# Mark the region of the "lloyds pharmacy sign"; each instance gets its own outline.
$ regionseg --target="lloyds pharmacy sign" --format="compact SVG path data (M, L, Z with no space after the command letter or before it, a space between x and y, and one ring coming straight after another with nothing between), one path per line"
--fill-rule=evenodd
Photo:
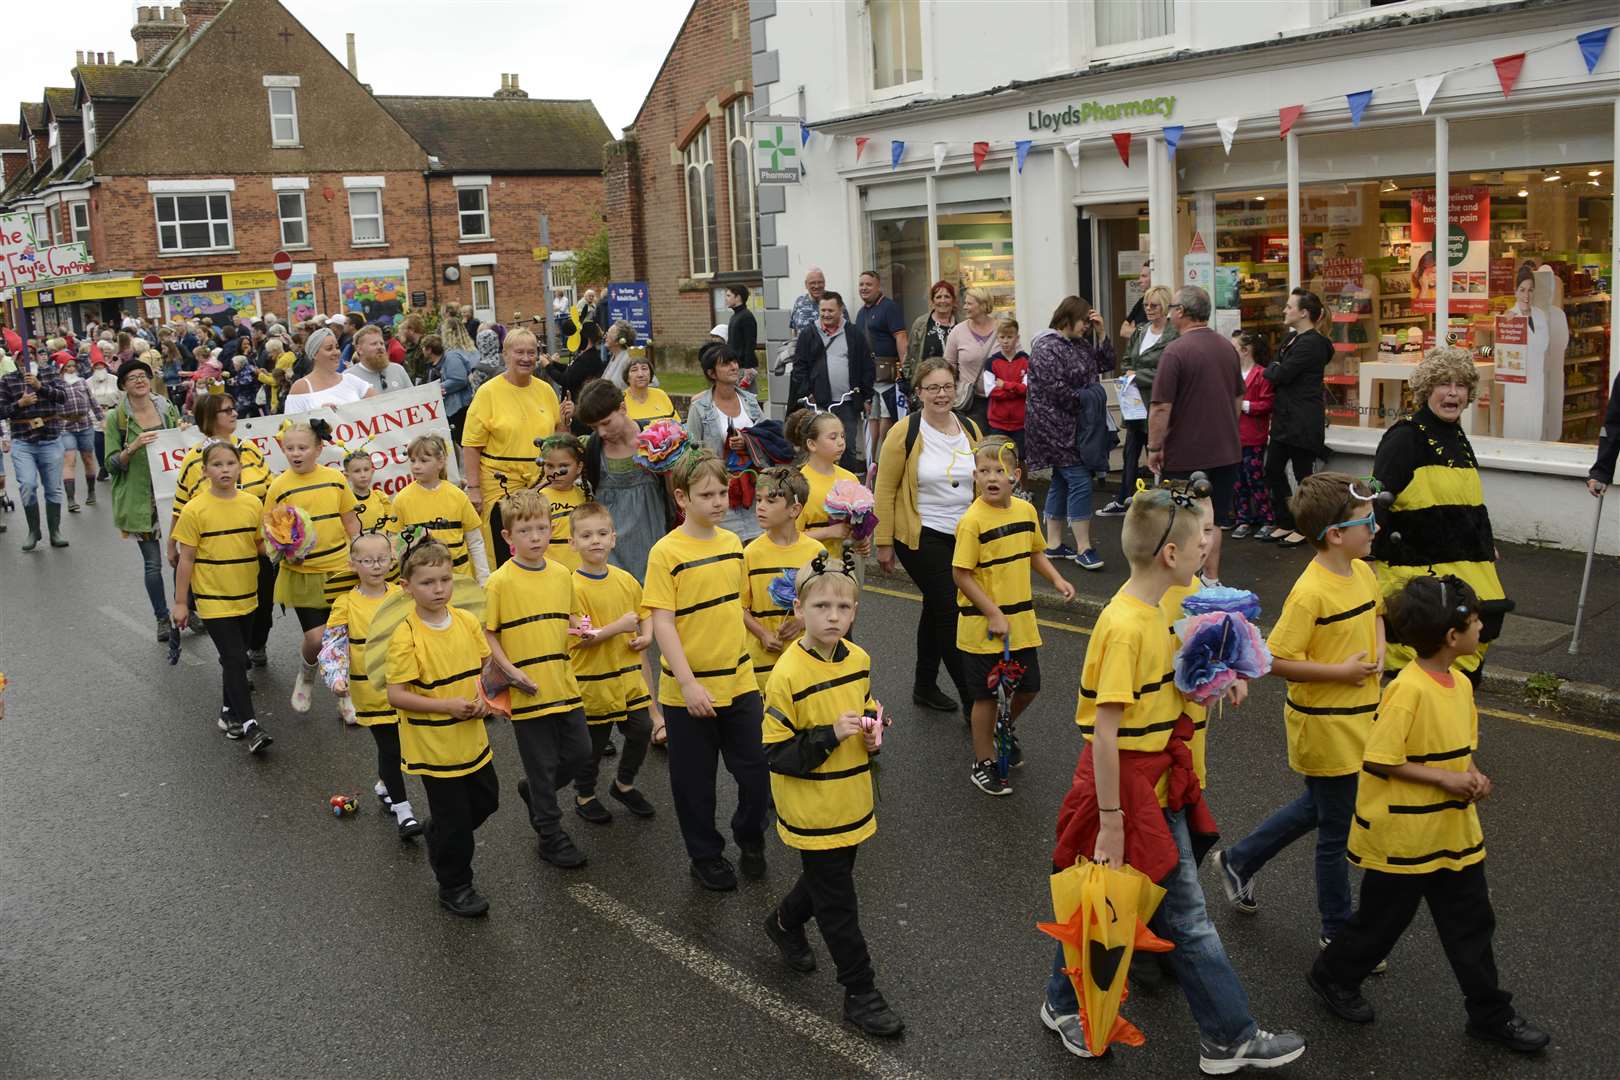
M1159 116L1167 119L1172 116L1177 100L1176 96L1161 96L1106 104L1095 100L1069 105L1060 112L1049 112L1038 108L1027 112L1028 128L1031 132L1046 131L1057 133L1065 129L1096 122L1111 121L1140 117Z

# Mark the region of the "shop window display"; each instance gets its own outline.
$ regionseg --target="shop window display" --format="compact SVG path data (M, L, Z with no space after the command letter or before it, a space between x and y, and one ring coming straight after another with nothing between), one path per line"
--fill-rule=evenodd
M940 177L935 186L937 237L940 277L957 285L959 296L965 288L979 287L991 293L996 313L1010 313L1016 310L1016 277L1014 266L1010 185L1005 172L985 173Z

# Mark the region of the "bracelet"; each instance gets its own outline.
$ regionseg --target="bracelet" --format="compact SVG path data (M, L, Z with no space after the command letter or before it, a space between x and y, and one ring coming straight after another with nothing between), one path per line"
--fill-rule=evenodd
M1147 452L1151 453L1162 452L1162 447L1147 446L1146 448Z
M1098 807L1098 813L1123 813L1122 808L1118 807L1110 808L1104 808Z

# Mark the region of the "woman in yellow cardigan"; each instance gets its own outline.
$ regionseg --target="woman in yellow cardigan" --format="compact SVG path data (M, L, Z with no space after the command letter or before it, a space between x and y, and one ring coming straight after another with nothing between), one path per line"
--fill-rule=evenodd
M889 572L898 560L922 594L923 602L918 624L913 698L917 705L945 712L971 708L956 643L956 591L951 570L956 524L974 500L973 451L982 434L971 419L952 410L958 384L951 366L939 357L922 362L913 379L913 398L922 408L891 428L880 453L875 498L877 560ZM935 678L942 661L958 693L959 703L940 690Z

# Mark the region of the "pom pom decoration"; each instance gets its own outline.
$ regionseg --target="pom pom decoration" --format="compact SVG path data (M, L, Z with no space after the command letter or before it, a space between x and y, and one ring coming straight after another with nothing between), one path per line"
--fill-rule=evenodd
M792 611L796 598L796 581L797 569L790 568L783 571L769 583L767 591L770 598L783 611Z
M875 533L877 518L874 512L875 500L872 492L858 482L849 480L839 480L832 485L826 497L824 505L830 521L837 523L847 522L851 528L850 539L858 543Z
M1211 611L1181 619L1173 626L1182 643L1174 662L1175 686L1190 700L1199 705L1219 699L1237 679L1254 679L1264 676L1271 668L1271 655L1257 629L1241 614L1229 611Z
M335 694L347 693L349 686L349 643L347 626L327 627L323 633L317 662L324 684Z
M1258 597L1251 591L1224 586L1209 586L1201 589L1183 599L1182 608L1185 615L1194 616L1212 612L1231 612L1241 615L1251 622L1257 621L1262 613Z
M308 513L297 507L284 503L265 514L262 531L272 561L277 562L284 560L299 562L313 550L317 541L315 527Z
M595 629L588 614L582 614L579 618L578 625L569 627L568 634L575 637L584 638L594 634Z
M652 423L637 435L633 459L637 464L654 473L660 474L666 472L678 463L689 447L688 434L683 426L674 420L662 419Z

